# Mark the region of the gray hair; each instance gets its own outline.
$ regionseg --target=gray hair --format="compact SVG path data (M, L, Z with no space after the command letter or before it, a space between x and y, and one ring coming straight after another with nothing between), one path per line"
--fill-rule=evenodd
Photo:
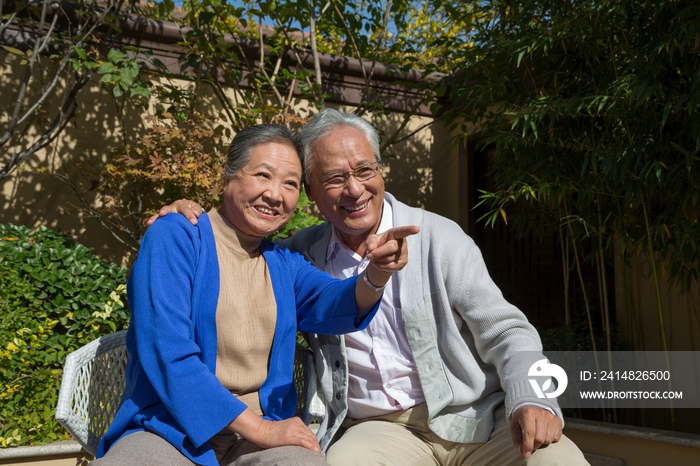
M236 134L229 148L226 167L223 179L228 180L234 177L240 169L248 163L252 149L256 146L262 144L273 143L286 144L293 148L297 154L303 167L303 160L301 156L301 151L296 139L288 128L284 126L271 124L261 124L244 128Z
M318 142L328 136L333 129L344 126L354 128L362 132L365 136L373 151L376 161L381 163L379 140L379 136L375 128L368 122L362 118L356 115L342 112L331 108L324 108L307 123L301 130L298 135L298 140L301 147L302 160L302 164L304 168L304 180L307 185L309 181L309 177L313 164L313 146Z

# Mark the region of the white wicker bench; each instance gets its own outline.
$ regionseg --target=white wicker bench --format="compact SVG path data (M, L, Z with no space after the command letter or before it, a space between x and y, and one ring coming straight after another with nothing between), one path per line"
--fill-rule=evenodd
M125 368L128 357L125 343L127 331L121 331L100 338L69 354L66 358L55 417L89 454L95 455L100 440L109 426L118 408L125 385ZM299 395L298 399L297 414L308 425L314 418L321 419L325 414L325 408L317 393L316 376L311 352L298 345L295 364L295 382Z

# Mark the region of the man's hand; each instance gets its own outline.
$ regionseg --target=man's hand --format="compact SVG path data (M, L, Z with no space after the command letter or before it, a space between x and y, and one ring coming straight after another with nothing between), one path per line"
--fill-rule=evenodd
M197 225L198 217L202 215L203 209L196 202L184 199L181 199L161 208L158 213L146 220L146 227L150 226L159 218L171 213L178 213L184 215L193 225Z
M510 429L513 442L525 459L528 459L537 449L545 447L552 443L556 443L562 437L562 420L545 409L535 406L523 406L515 411L511 416Z
M371 285L378 288L384 286L389 280L393 272L402 269L408 261L408 251L406 237L418 233L420 229L416 226L405 226L391 229L381 234L369 236L366 241L367 251L367 257L371 260L366 270L367 277ZM381 297L381 291L377 291L371 286L367 286L362 280L358 280L355 289L355 295L359 318L364 318Z
M376 286L381 286L388 282L393 272L400 270L405 266L408 261L407 237L419 233L420 229L416 226L403 226L393 228L381 234L370 235L366 240L367 252L367 258L371 260L370 267L374 270L369 276L371 282Z
M300 446L321 455L321 450L316 436L303 422L300 418L296 417L280 421L268 421L254 414L250 409L247 409L230 424L229 428L251 442L264 449L282 446Z

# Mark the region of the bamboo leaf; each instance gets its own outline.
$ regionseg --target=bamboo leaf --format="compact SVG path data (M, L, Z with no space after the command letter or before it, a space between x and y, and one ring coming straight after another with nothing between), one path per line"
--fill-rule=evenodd
M669 102L665 105L664 110L662 116L661 125L665 125L669 115L672 107L671 102Z
M685 156L687 156L686 157L690 155L690 152L685 149L674 142L673 141L669 141L670 145L675 149Z

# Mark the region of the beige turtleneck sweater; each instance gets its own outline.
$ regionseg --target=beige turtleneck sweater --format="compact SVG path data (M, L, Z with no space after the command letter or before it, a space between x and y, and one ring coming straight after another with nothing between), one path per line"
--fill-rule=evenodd
M216 375L220 382L259 416L262 412L257 391L267 377L269 359L275 330L277 309L268 267L260 249L261 238L247 235L235 227L216 210L212 209L209 213L215 240L219 266L220 288L216 314L217 338L217 352Z

